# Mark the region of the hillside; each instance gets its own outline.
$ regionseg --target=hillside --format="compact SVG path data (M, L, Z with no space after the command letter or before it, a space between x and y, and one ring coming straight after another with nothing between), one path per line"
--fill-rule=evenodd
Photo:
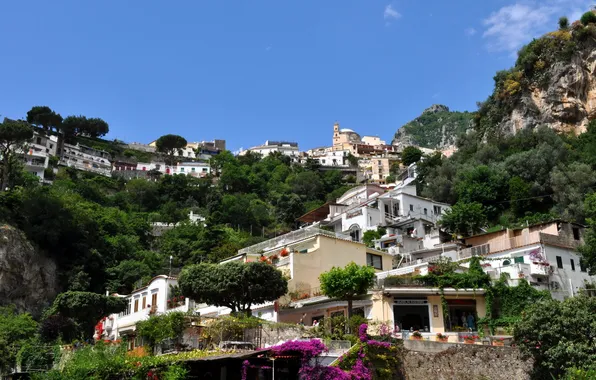
M578 21L569 26L565 19L561 21L559 30L547 34L531 42L520 50L514 68L496 73L494 91L481 106L475 121L476 128L483 138L515 133L523 129L534 129L543 125L558 131L577 134L585 132L589 121L596 117L596 14L588 12Z
M413 145L428 148L440 148L453 145L457 137L472 127L473 113L465 112L451 112L448 107L443 105L433 105L428 108L417 118L407 123L397 130L393 142L394 145L406 146Z

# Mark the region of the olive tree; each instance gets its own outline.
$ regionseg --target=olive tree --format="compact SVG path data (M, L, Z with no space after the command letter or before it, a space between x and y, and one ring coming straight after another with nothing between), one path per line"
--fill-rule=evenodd
M183 295L201 303L230 308L234 314L239 313L250 315L252 305L273 301L286 294L288 290L287 281L279 270L268 264L260 262L253 262L245 263L237 261L221 264L202 263L185 267L179 276L179 285Z
M352 318L352 305L355 298L366 293L374 284L375 272L374 268L366 266L360 266L351 261L345 268L335 267L327 272L321 274L319 277L322 293L331 298L336 298L344 300L348 302L348 319Z

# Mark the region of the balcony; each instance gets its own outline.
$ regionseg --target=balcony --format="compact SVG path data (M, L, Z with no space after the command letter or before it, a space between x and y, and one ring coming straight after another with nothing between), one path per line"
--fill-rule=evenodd
M297 230L270 240L247 247L239 250L239 254L255 255L281 249L286 246L315 236L322 235L345 240L352 240L350 236L313 227L309 227L303 229Z

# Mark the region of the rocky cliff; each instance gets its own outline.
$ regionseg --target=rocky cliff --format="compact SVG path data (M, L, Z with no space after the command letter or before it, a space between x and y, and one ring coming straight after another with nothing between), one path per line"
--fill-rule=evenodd
M528 128L534 128L545 125L558 131L577 134L584 132L589 122L596 117L596 24L584 25L576 21L571 27L550 33L532 42L520 50L515 66L510 70L499 72L495 77L495 88L493 94L481 105L475 125L478 131L485 136L509 134Z
M35 315L39 315L50 300L54 298L59 291L56 263L34 248L22 232L8 225L1 225L0 230L0 306L14 304L20 310L27 311Z
M409 122L398 129L393 140L392 145L405 146L413 145L428 148L442 148L453 145L457 137L472 127L473 113L465 112L451 112L447 106L441 105L433 105L428 108L417 118Z

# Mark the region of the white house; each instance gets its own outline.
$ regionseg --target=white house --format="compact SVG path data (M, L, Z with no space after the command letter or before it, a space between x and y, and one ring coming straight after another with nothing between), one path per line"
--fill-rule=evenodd
M116 297L126 298L127 303L127 307L125 311L117 314L112 314L103 321L103 329L100 336L96 331L96 339L118 340L125 336L135 338L136 323L140 321L148 319L150 315L157 315L177 311L186 312L194 310L195 305L193 301L183 297L177 296L174 290L178 283L176 278L163 275L158 275L151 280L148 284L135 290L129 295L112 294ZM134 348L134 339L129 339L129 349Z
M267 140L263 145L253 147L239 152L239 155L245 155L248 151L255 153L261 154L263 156L267 156L272 153L276 152L280 152L282 154L296 159L299 155L299 150L297 142L273 141Z
M59 163L64 166L73 167L80 170L91 172L107 176L111 176L112 166L110 161L111 157L109 153L101 150L78 144L74 145L72 144L64 143L63 151Z
M41 133L35 132L26 150L23 154L24 158L25 170L39 177L40 181L44 181L45 177L44 173L45 169L49 167L49 157L56 155L57 141L57 137L52 135L46 135Z
M204 162L199 161L195 162L182 162L178 163L175 169L176 170L174 174L184 174L189 175L195 177L203 177L209 175L211 170L209 162Z

